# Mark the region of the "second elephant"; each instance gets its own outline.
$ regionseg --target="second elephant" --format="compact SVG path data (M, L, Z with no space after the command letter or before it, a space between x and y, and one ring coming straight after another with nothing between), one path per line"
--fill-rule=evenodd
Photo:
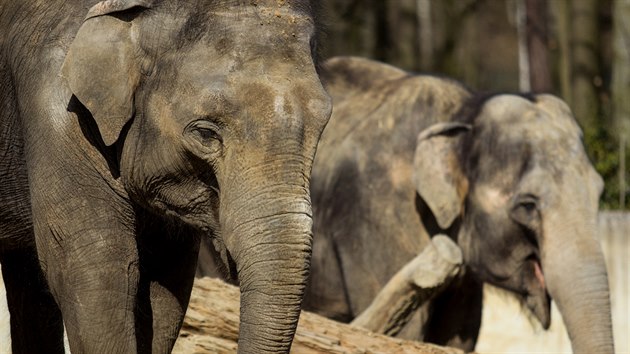
M566 104L551 95L500 95L476 97L456 82L431 76L413 75L384 64L357 58L334 58L325 63L323 71L327 89L333 98L333 115L320 143L313 168L312 187L315 237L311 279L304 308L341 321L350 321L364 310L393 274L422 250L433 234L448 233L462 248L466 268L463 275L441 295L421 310L403 332L405 337L460 347L467 350L474 350L481 319L482 282L487 282L511 291L521 299L546 329L550 323L550 301L556 301L565 322L575 352L610 353L613 349L608 281L602 252L595 233L599 196L604 184L584 153L580 130Z

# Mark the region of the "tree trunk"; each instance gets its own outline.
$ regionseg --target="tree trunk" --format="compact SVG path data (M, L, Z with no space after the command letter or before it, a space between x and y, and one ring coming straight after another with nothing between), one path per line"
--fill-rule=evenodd
M183 326L173 352L178 353L236 353L239 323L239 289L216 279L204 278L196 280ZM366 330L330 320L318 315L303 311L301 316L291 352L296 353L360 353L377 352L397 354L395 353L463 354L460 350L422 343L402 340L373 333Z
M526 18L527 18L525 2L527 0L519 0L516 5L516 22L518 35L519 81L519 89L523 92L531 92L531 82L530 67L527 36L527 23Z
M630 0L615 0L614 5L613 14L614 18L613 49L614 53L613 62L612 88L614 107L614 129L627 137L630 135L630 100L627 98L630 97Z
M433 70L433 34L431 10L431 0L416 0L416 14L418 25L418 42L420 62L420 69L426 72Z
M616 0L614 3L613 17L614 28L613 39L613 71L611 89L613 97L613 131L617 132L614 137L617 138L620 145L619 152L619 190L619 205L622 210L625 206L627 190L626 183L626 152L630 143L630 100L627 98L630 97L630 0Z
M548 46L547 42L548 38L547 21L548 15L547 4L547 0L525 0L525 16L526 34L527 52L529 65L530 87L533 92L549 92L552 90L551 75L548 58Z
M598 65L599 32L598 27L598 0L580 0L571 2L571 17L572 69L573 96L572 101L575 117L583 128L587 144L591 141L598 128L599 102L595 85L600 79Z
M572 66L571 57L570 32L570 5L569 0L553 0L551 3L556 25L555 31L557 36L559 55L558 73L560 85L560 90L561 96L570 107L572 107L571 66Z

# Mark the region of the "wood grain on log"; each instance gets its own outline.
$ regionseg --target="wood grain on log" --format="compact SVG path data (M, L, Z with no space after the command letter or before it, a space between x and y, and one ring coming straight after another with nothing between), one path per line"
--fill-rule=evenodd
M217 279L204 278L196 280L185 320L173 353L235 353L237 346L239 315L239 302L240 294L238 289ZM318 315L302 311L291 353L307 353L388 353L395 354L410 353L445 354L462 354L458 349L441 347L434 345L402 340L370 332L364 329L333 321Z

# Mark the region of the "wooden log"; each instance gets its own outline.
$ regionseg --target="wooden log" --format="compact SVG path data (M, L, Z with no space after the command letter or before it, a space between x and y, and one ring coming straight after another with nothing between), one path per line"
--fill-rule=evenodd
M203 278L196 280L191 299L183 326L173 352L178 353L235 353L237 346L239 315L239 300L240 294L238 289L217 279ZM318 315L303 311L301 316L291 352L300 354L321 353L390 353L395 354L410 353L445 354L463 354L461 350L416 342L402 340L370 332L365 329L333 321Z
M461 250L448 236L438 235L433 238L431 243L417 256L407 264L396 274L391 279L375 298L370 306L352 321L352 325L364 328L376 333L380 333L392 336L396 335L410 319L415 310L444 290L459 272L462 264L462 257Z

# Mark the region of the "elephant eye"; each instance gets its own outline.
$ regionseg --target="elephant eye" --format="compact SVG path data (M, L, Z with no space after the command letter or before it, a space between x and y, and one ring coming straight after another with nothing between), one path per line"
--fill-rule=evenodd
M535 196L531 194L522 194L524 195L519 195L516 199L514 203L514 207L517 208L522 208L526 211L530 212L536 210L538 207L538 198Z
M223 140L220 131L221 131L220 127L216 124L207 120L198 120L189 124L185 129L185 135L190 136L201 145L204 154L215 154L221 151L223 144Z
M215 139L220 141L222 140L219 134L213 129L206 128L202 127L197 127L194 131L199 137L200 139L204 140L208 140Z
M537 207L536 203L532 201L524 201L519 203L520 207L524 209L525 211L529 212L533 212Z
M530 229L535 229L538 223L539 209L539 202L537 197L533 195L529 194L518 196L514 202L511 212L511 216L515 221L524 226Z

